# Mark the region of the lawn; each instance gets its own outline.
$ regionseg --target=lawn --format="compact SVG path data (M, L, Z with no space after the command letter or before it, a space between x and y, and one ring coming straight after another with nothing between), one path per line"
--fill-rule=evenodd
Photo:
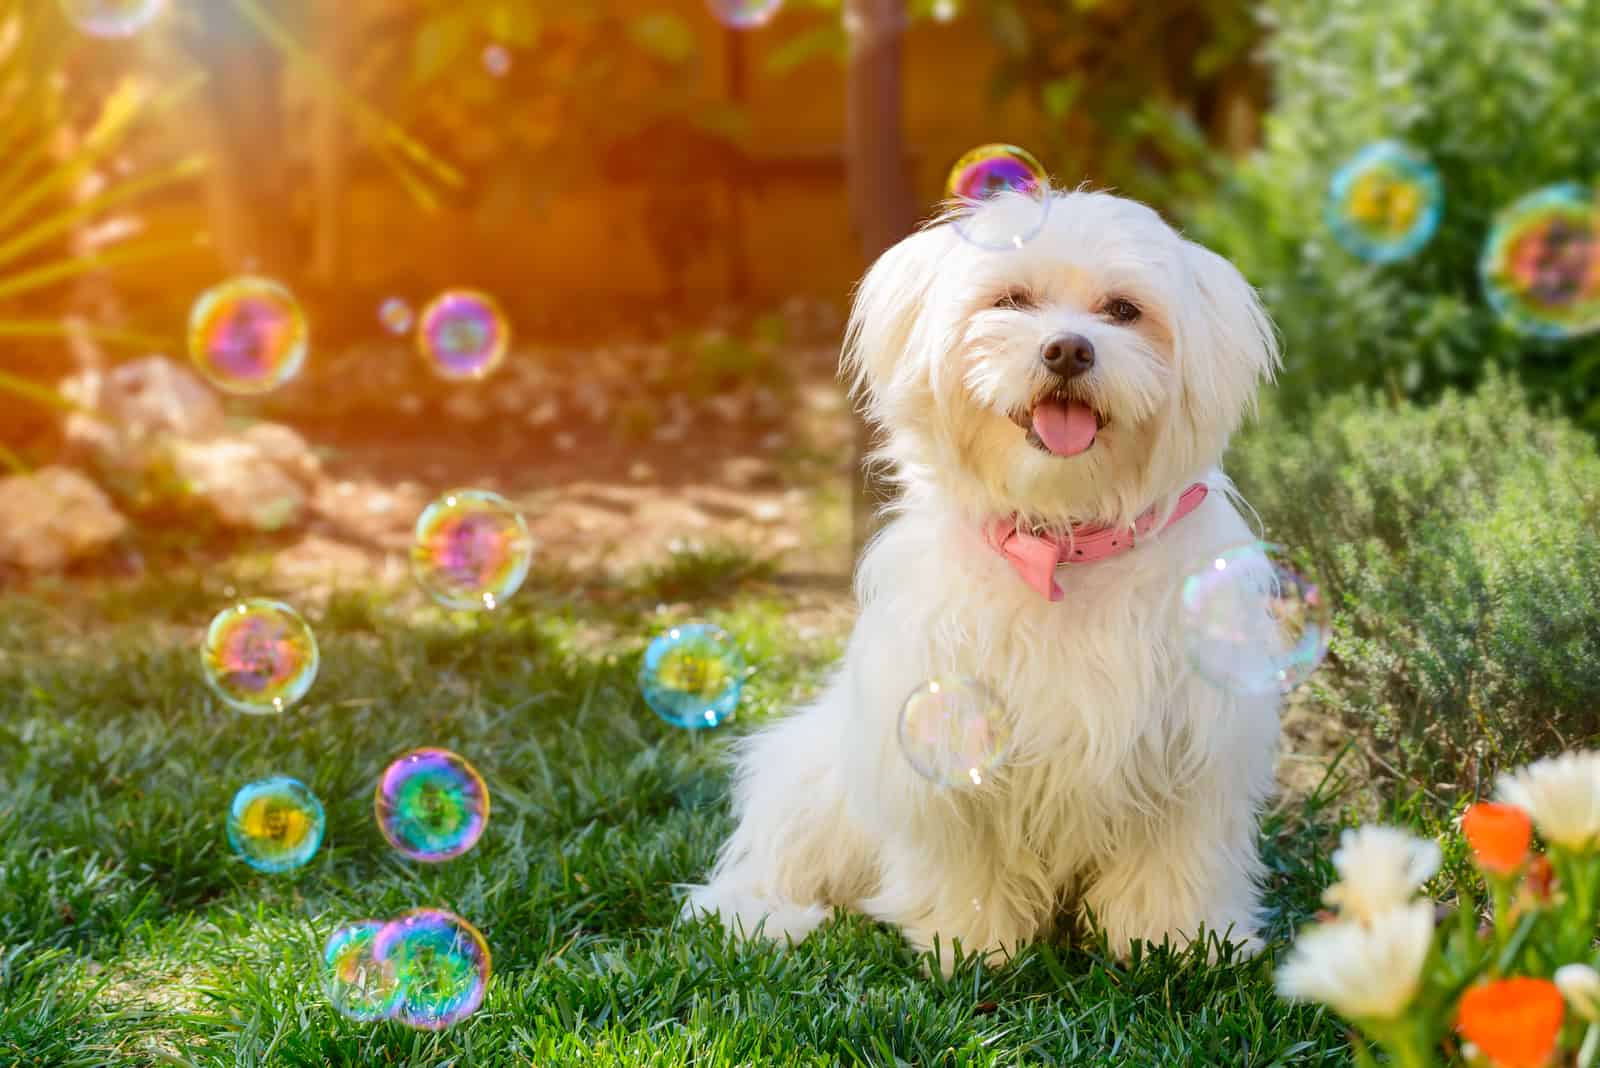
M726 740L808 694L839 645L841 612L816 613L816 592L794 588L734 553L677 554L672 563L600 586L559 571L539 573L506 609L484 618L449 615L389 590L338 591L307 611L322 644L322 672L307 701L280 718L242 717L221 707L202 682L195 645L216 605L265 581L246 559L132 582L38 587L0 599L0 1062L9 1065L564 1065L974 1064L1243 1065L1347 1063L1343 1030L1320 1010L1281 1003L1270 978L1284 939L1315 907L1336 814L1314 797L1281 803L1263 827L1274 943L1260 959L1207 964L1202 954L1157 949L1120 963L1090 944L1037 945L1005 969L965 963L950 980L932 977L893 931L851 916L794 950L736 943L709 925L679 921L677 886L703 874L728 826L722 753ZM421 906L450 907L479 926L493 949L495 975L484 1007L443 1034L346 1021L329 1007L317 979L320 943L338 924ZM410 863L388 848L373 822L372 788L383 765L417 745L446 745L473 760L492 788L493 812L485 838L465 857L436 867ZM712 734L672 729L648 712L632 683L644 642L665 623L693 617L717 620L737 636L758 668L734 725ZM229 798L241 783L271 774L296 775L315 789L327 808L328 839L310 864L290 875L259 875L231 855L222 829Z

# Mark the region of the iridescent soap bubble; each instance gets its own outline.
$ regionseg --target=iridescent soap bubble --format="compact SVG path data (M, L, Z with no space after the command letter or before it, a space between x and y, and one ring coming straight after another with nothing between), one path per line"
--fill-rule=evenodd
M316 678L320 661L318 647L311 629L299 615L287 605L267 598L241 601L217 614L209 626L202 647L202 665L207 684L224 703L239 711L251 714L278 714L304 697Z
M1188 658L1202 678L1233 694L1252 695L1286 692L1305 681L1326 656L1331 628L1331 609L1322 590L1288 562L1280 547L1260 541L1221 551L1185 580L1180 594L1183 637Z
M308 327L302 311L289 290L273 280L245 275L225 282L203 293L191 310L188 339L191 358L199 370L218 388L238 394L261 394L281 386L300 371L308 351Z
M708 0L709 10L718 21L731 28L743 30L758 28L770 22L782 7L783 0Z
M496 300L484 293L464 288L443 292L424 309L418 321L418 349L437 374L448 379L478 379L487 376L502 362L508 349L510 332L508 323Z
M325 942L322 957L322 986L335 1010L345 1017L361 1023L387 1019L395 1014L402 995L393 962L379 963L373 955L374 943L384 924L375 920L363 920L338 928Z
M496 77L503 77L510 71L512 64L511 52L504 46L497 43L493 43L485 47L482 56L483 66L490 75Z
M61 6L67 17L79 30L94 36L108 38L124 38L132 36L153 21L163 8L165 0L61 0Z
M1543 188L1522 198L1500 212L1487 239L1479 265L1487 300L1503 321L1520 333L1557 340L1600 330L1600 193L1574 183Z
M1325 208L1326 222L1337 241L1351 253L1371 263L1390 263L1412 257L1434 237L1443 213L1443 189L1439 174L1431 162L1405 145L1384 140L1367 146L1335 172L1330 182Z
M954 677L932 680L914 690L903 703L898 725L898 741L908 762L922 777L944 786L983 785L991 771L1004 761L1010 750L1011 732L1003 705L983 684L972 678Z
M382 302L379 311L379 318L382 325L390 332L396 335L403 335L411 329L414 321L414 315L410 306L403 298L392 297Z
M440 862L461 856L477 842L486 827L490 809L489 789L472 764L453 752L437 748L421 748L403 755L385 769L376 788L375 808L377 824L387 841L402 854L417 861Z
M446 493L431 503L417 519L411 555L413 572L420 585L437 603L453 609L495 609L520 587L528 574L533 554L533 540L521 515L505 498L488 490L457 489Z
M960 208L951 221L958 234L974 245L993 250L1019 249L1041 231L1049 211L1049 180L1043 166L1026 150L1007 144L987 144L969 151L955 163L947 179L946 196Z
M490 949L481 934L468 922L447 910L416 909L383 926L374 939L373 956L381 965L392 967L401 991L393 1018L411 1027L440 1031L469 1016L483 1003L491 971Z
M305 785L293 778L278 776L247 784L236 793L231 804L226 829L227 838L234 851L251 867L266 873L282 873L298 867L310 860L320 846L325 830L324 810L319 800Z
M646 649L638 677L641 693L651 709L664 720L676 726L692 729L715 727L732 715L740 699L745 676L745 663L741 651L725 631L711 624L689 624L673 627L655 638Z

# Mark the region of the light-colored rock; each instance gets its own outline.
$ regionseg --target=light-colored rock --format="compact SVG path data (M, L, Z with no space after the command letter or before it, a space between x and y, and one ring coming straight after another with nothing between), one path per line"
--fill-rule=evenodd
M152 356L113 367L104 376L92 405L126 436L144 436L165 434L187 439L201 439L222 433L226 422L223 406L213 390L198 377L177 363L162 356Z
M300 435L285 427L262 423L238 434L201 441L176 441L169 448L173 472L184 494L210 511L225 526L262 531L276 531L300 524L306 516L309 500L320 479L320 463Z
M103 491L81 473L65 467L47 467L28 475L19 475L0 479L0 563L33 572L56 571L75 561L95 555L126 532L128 524Z

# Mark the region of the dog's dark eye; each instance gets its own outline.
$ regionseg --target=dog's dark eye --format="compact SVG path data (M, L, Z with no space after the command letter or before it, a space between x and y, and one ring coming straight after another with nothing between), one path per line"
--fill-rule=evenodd
M1036 302L1031 293L1024 289L1014 288L1005 292L995 299L992 306L997 309L1020 310L1028 310L1036 307Z
M1101 312L1113 321L1120 323L1130 323L1139 319L1142 313L1140 308L1132 302L1123 298L1116 298L1106 302L1102 307Z

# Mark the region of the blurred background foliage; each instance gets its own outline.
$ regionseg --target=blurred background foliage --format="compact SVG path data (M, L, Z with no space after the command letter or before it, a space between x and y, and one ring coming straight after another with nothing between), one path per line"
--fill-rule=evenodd
M1554 401L1591 429L1600 429L1600 334L1557 342L1523 338L1498 322L1483 299L1476 266L1495 212L1525 193L1555 182L1595 183L1600 175L1600 2L1590 0L1272 0L1265 6L1273 93L1261 150L1226 171L1221 196L1192 204L1191 230L1236 262L1260 287L1285 342L1282 402L1291 411L1306 410L1342 386L1375 385L1408 397L1433 397L1445 386L1476 383L1492 365L1515 371L1538 401ZM1446 206L1438 234L1418 256L1391 266L1368 266L1342 250L1329 237L1322 214L1329 174L1364 145L1385 138L1409 142L1432 160L1442 176Z

